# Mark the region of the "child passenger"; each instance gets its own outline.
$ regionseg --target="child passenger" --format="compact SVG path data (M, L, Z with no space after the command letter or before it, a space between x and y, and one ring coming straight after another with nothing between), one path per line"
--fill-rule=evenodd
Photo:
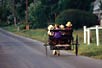
M71 22L69 22L71 21L67 22L65 30L68 30L68 32L66 32L66 36L71 40L68 40L69 45L72 39L73 41L73 30Z
M54 29L55 30L57 31L54 32L54 37L57 41L58 40L61 38L61 32L56 30L61 30L60 29L58 24L55 24Z
M56 30L61 30L60 29L58 24L55 24L54 29L55 30L57 31L54 32L54 36L56 43L56 44L60 44L61 33L62 32ZM60 51L58 50L53 50L53 55L55 55L59 56L60 55Z

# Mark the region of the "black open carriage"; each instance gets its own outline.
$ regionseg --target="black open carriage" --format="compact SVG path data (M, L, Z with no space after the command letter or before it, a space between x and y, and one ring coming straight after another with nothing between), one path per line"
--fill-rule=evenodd
M51 46L50 47L50 50L74 50L75 48L75 53L77 57L78 53L78 34L76 37L75 42L72 34L72 31L70 30L50 30L51 32L55 32L60 31L62 34L60 39L56 39L52 36L49 36L47 45ZM46 56L47 54L47 46L45 44L46 48Z

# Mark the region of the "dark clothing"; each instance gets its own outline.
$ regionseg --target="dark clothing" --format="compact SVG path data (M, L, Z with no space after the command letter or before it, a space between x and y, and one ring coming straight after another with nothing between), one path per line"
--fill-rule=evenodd
M68 30L66 33L66 35L72 35L73 31L72 27L66 27L65 31L66 30Z
M72 27L66 27L65 31L66 30L68 30L65 35L67 35L65 36L69 39L67 41L70 45L71 43L71 42L73 39L73 31Z
M59 31L55 32L54 33L54 38L58 39L61 38L61 32Z

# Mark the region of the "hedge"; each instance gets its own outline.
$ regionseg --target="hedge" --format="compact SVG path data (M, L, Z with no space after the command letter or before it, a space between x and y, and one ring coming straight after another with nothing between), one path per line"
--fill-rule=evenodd
M91 13L85 11L73 9L68 9L70 10L66 10L61 13L56 17L55 22L59 24L64 24L64 25L69 21L71 21L73 25L73 28L78 29L84 27L82 26L87 26L88 27L93 26L97 24L98 24L98 20L97 16Z

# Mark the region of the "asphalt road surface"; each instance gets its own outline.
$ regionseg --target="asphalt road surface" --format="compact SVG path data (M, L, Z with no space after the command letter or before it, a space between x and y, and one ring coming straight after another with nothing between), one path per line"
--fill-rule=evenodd
M45 54L45 46L44 48L43 43L38 41L29 39L24 37L14 35L10 33L4 31L0 29L0 68L102 68L102 60L96 60L91 58L80 56L76 56L72 54L68 53L62 51L61 54L61 56L55 56L51 55L50 50L47 52L49 52L47 57Z

